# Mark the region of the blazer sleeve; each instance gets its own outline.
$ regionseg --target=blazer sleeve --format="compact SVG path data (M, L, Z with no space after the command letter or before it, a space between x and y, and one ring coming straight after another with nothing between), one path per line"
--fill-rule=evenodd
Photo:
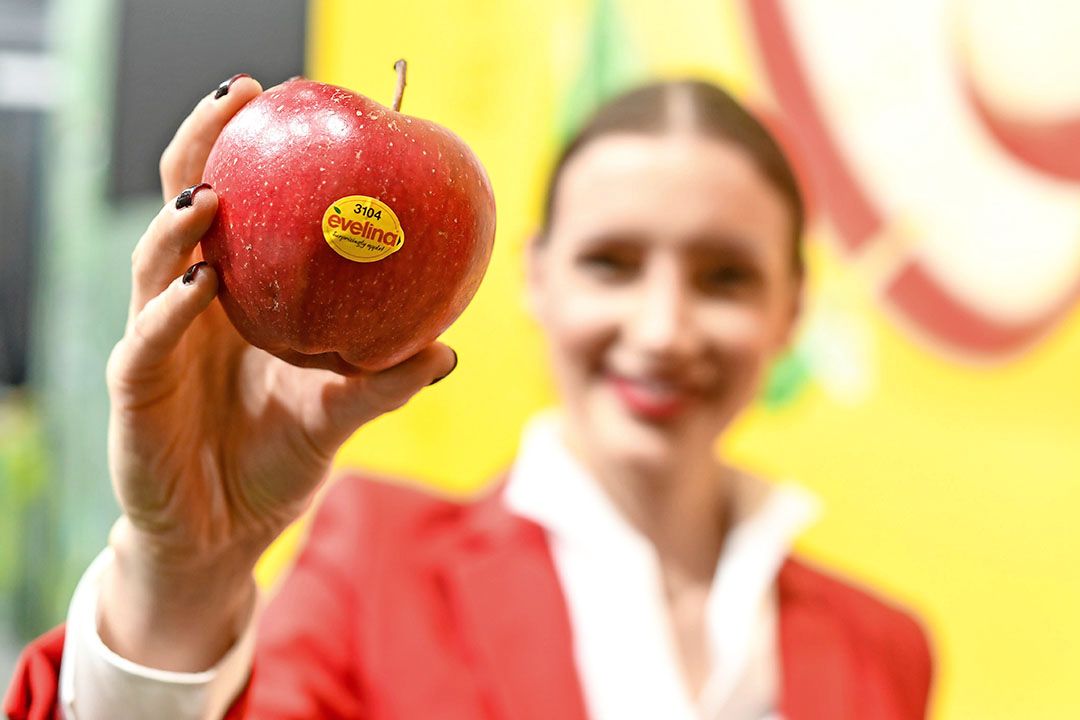
M929 717L934 671L933 654L929 635L918 618L901 607L881 605L884 610L876 610L873 618L862 617L863 646L861 686L864 699L873 701L866 708L880 708L872 712L884 713L888 708L888 717L906 720L924 720Z
M899 699L904 705L904 717L920 720L929 717L929 709L934 673L934 658L928 634L919 622L912 616L906 614L901 616L894 630L892 640L888 649L888 656L893 664L893 674L900 685Z
M328 492L311 525L309 537L294 566L263 613L257 632L254 666L247 682L225 715L225 720L287 720L316 717L365 718L357 677L356 626L358 570L357 553L359 502L355 494L333 488ZM61 625L30 643L21 654L2 709L11 720L49 720L62 717L59 694L61 662L64 653L65 625Z
M22 652L4 699L3 708L6 717L12 720L50 720L55 717L60 717L58 703L60 666L63 652L65 630L62 624L31 642Z

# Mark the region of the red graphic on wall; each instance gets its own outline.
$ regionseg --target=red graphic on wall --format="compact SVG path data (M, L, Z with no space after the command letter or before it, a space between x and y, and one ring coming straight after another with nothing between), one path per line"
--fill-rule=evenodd
M747 0L746 6L764 68L775 99L804 157L814 186L812 193L819 207L835 225L842 250L852 256L866 251L871 243L883 242L887 220L880 201L860 183L845 157L843 143L827 122L821 99L815 93L793 37L791 25L780 0ZM995 317L955 294L936 277L932 269L913 255L902 261L898 271L892 274L882 289L885 301L920 332L951 351L989 361L1014 356L1031 347L1061 321L1080 300L1080 280L1054 304L1037 316L1013 322ZM1003 150L1030 167L1057 178L1080 182L1080 117L1054 123L1038 123L1007 116L980 97L974 83L967 82L967 96L976 113Z

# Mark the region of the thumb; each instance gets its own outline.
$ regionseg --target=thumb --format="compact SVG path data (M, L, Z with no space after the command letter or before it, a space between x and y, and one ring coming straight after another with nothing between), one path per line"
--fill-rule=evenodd
M441 343L433 343L408 359L382 371L351 376L337 376L324 387L322 394L324 427L312 429L312 436L324 439L335 447L341 444L362 425L383 414L399 408L426 386L435 384L450 374L458 364L457 354L452 348Z

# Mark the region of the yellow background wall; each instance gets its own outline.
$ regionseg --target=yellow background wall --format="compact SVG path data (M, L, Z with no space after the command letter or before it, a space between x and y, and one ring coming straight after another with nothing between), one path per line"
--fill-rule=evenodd
M939 667L933 717L1005 720L1080 717L1080 521L1080 311L1033 350L1003 365L975 367L955 361L912 339L883 310L872 282L840 257L823 226L810 233L810 316L839 318L843 327L854 328L874 382L870 392L853 401L838 398L812 379L795 400L779 408L754 407L725 440L725 450L745 465L773 477L795 479L822 496L827 514L800 542L802 552L879 589L920 612L934 636ZM342 450L338 462L403 475L452 493L473 493L511 461L524 418L553 399L545 368L543 344L522 302L522 250L537 222L542 183L557 146L563 104L586 59L586 36L595 8L587 0L364 3L329 1L312 3L309 77L342 85L389 104L395 80L391 64L400 56L410 61L403 111L447 125L470 143L490 172L499 209L494 260L476 300L444 339L458 350L461 364L453 376L403 409L362 429ZM750 100L764 95L742 17L731 2L637 1L617 6L644 70L661 75L690 73L716 79ZM266 581L295 549L297 531L275 546L260 569Z

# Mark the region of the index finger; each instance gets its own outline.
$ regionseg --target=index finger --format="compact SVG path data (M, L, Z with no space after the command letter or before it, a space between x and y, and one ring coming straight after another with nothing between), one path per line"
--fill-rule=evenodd
M201 99L195 108L183 122L162 154L159 167L162 185L163 197L167 201L175 197L183 189L199 183L210 151L225 125L246 103L262 92L261 84L245 74L239 74L227 80Z

